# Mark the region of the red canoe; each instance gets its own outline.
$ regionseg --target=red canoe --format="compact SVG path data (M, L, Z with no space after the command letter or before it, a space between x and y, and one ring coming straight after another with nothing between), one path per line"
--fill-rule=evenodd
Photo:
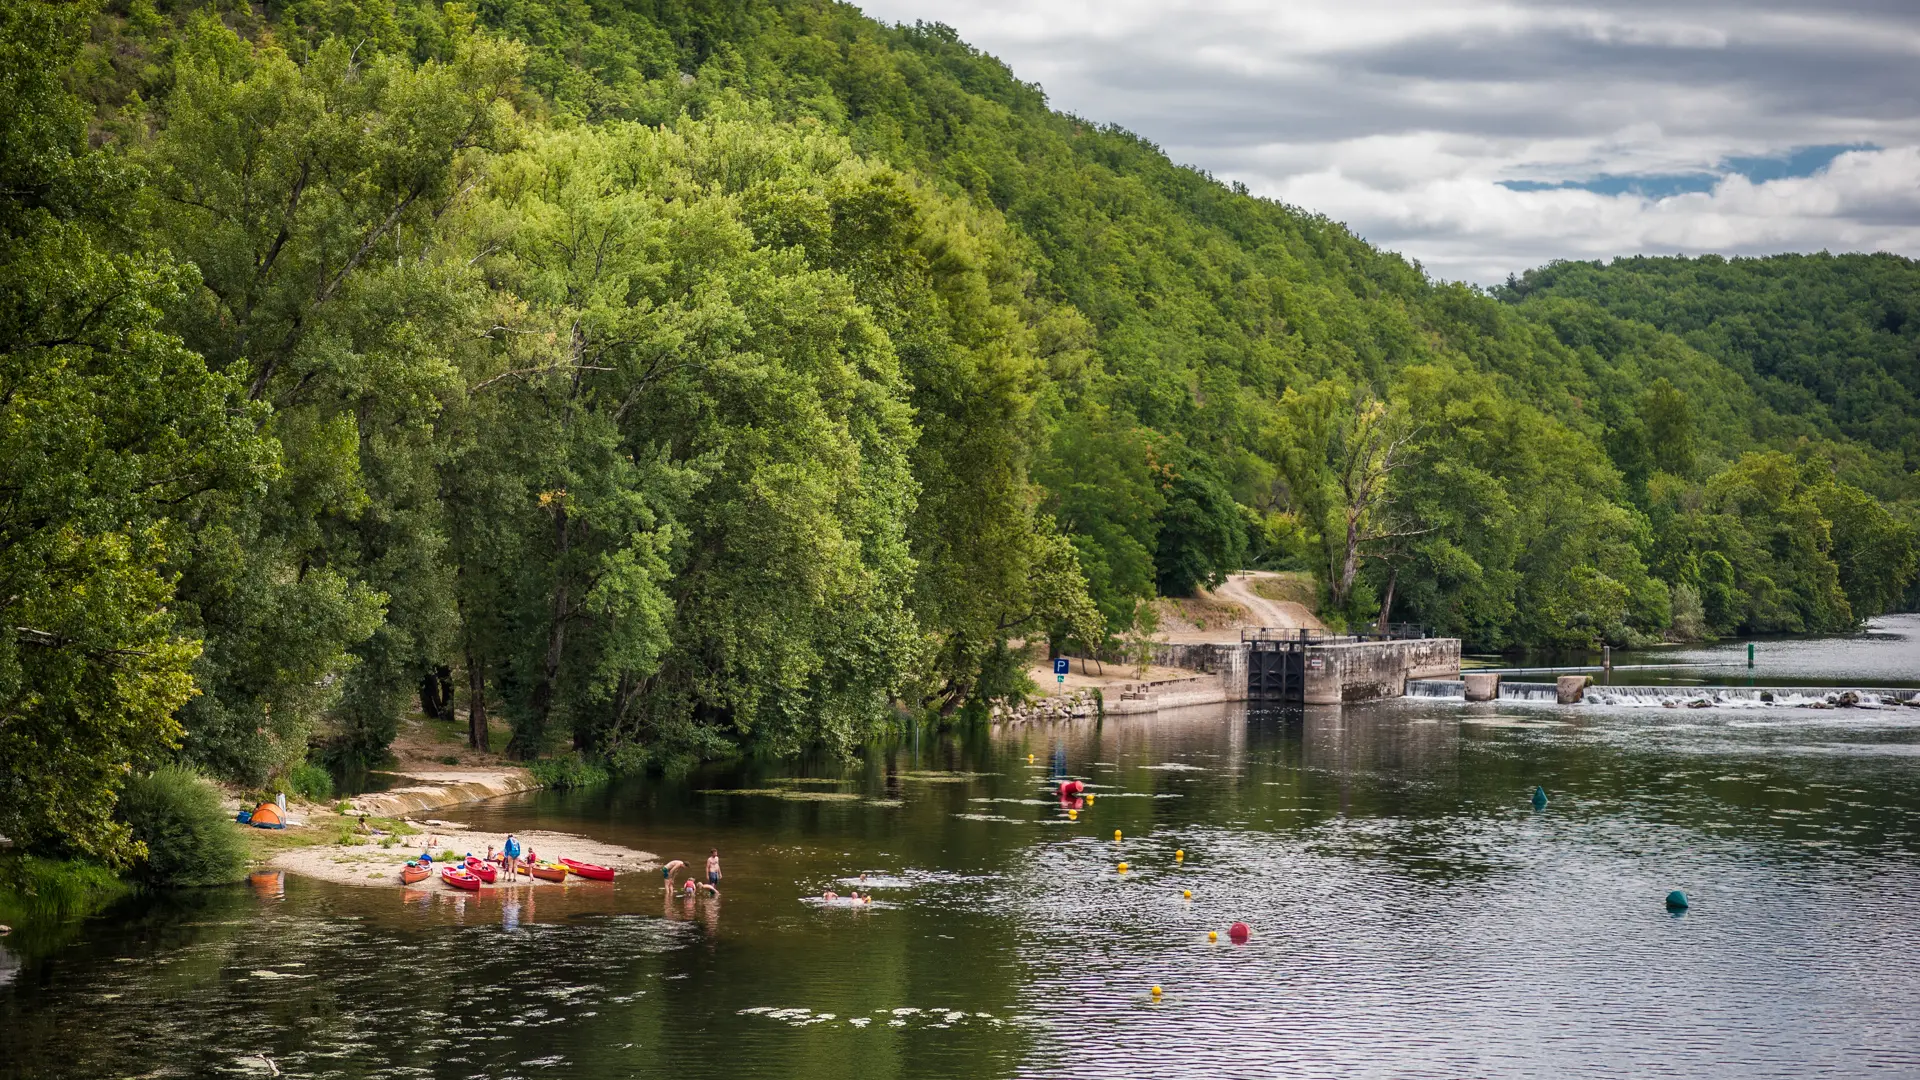
M576 875L593 880L606 881L612 881L615 876L615 871L609 867L562 858L558 861Z
M403 883L412 884L431 876L431 871L428 867L411 862L404 865L401 871Z
M470 891L478 891L481 884L480 879L467 871L451 867L447 867L442 870L441 875L443 881L450 886Z
M497 872L493 866L476 857L468 856L465 860L465 867L467 871L482 881L490 884L496 880Z

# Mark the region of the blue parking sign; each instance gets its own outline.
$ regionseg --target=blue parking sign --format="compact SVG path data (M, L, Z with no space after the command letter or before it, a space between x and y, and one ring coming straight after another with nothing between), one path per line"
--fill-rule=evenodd
M1053 669L1055 674L1063 676L1069 673L1069 659L1062 657L1053 659Z

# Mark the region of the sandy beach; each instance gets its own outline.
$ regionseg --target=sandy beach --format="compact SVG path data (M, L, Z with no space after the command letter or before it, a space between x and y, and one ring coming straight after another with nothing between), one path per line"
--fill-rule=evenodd
M497 848L505 838L502 834L471 831L457 825L425 819L408 822L422 831L417 835L402 837L394 847L381 847L379 837L368 843L349 845L329 844L295 848L278 853L266 865L339 884L374 887L399 887L402 883L399 874L402 864L430 847L437 862L443 850L484 855L489 844ZM542 862L567 858L608 866L625 873L658 869L659 861L653 854L558 832L533 831L516 833L524 849L536 853ZM515 884L557 888L580 880L569 876L567 883L548 882L523 876Z

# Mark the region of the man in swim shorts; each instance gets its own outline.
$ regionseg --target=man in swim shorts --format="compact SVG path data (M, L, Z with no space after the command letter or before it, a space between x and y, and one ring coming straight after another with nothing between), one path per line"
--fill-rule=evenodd
M712 849L706 864L708 880L708 885L717 896L719 882L721 878L720 862L717 849Z

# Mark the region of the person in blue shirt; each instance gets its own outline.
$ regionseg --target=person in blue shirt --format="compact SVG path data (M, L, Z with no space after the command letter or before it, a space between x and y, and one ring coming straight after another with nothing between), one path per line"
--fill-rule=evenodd
M510 834L505 840L502 850L505 859L504 866L510 881L517 872L521 846L515 837Z

